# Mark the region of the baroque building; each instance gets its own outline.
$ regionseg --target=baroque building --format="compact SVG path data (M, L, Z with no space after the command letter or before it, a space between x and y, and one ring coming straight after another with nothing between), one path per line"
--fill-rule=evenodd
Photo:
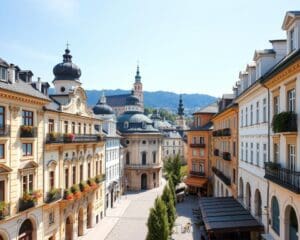
M138 97L133 94L126 98L125 112L117 118L117 127L121 134L124 140L123 144L125 145L124 154L124 166L125 182L127 190L143 190L155 188L161 185L162 170L161 150L162 152L162 134L153 125L153 121L143 114L143 109Z

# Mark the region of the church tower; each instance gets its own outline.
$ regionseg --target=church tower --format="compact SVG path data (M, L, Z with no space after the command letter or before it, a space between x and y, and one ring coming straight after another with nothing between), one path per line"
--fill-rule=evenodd
M180 95L179 99L178 110L177 115L178 115L176 119L176 123L178 130L185 130L187 129L186 122L184 116L184 107L182 97L182 95Z
M140 104L142 108L143 111L144 109L144 103L143 86L141 80L140 72L139 70L139 66L138 64L135 78L134 87L133 85L134 96L136 96L139 100Z

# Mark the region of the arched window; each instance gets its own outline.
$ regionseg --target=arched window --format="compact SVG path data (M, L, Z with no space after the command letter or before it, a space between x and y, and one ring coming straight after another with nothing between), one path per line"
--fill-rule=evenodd
M124 123L124 127L126 130L129 126L129 124L126 120Z
M130 163L130 154L128 151L126 154L126 164L129 165Z
M142 152L142 165L146 165L147 161L146 152Z
M280 235L280 217L279 219L280 213L278 201L276 197L273 197L271 201L271 206L272 222L272 227L275 232L279 235Z

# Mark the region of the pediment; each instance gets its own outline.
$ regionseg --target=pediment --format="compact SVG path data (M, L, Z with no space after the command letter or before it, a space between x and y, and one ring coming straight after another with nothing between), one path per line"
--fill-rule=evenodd
M21 165L19 170L33 169L38 167L38 164L34 161L30 161L26 162Z
M12 169L4 164L0 164L0 174L6 174L12 171Z

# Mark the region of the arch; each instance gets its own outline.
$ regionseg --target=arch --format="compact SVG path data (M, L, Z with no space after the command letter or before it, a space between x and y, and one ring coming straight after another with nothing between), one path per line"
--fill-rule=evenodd
M296 213L294 209L291 205L289 205L286 207L285 214L285 231L286 235L285 239L294 240L298 240L298 229L299 231L298 222L298 218Z
M246 197L245 195L246 199L245 199L246 201L246 207L251 213L251 188L249 182L247 182L246 187Z
M91 228L92 226L92 212L93 210L92 203L89 203L87 207L87 228Z
M243 203L244 195L244 186L242 177L240 177L239 182L239 197Z
M272 220L271 225L273 230L279 235L280 235L280 210L278 201L276 197L274 195L271 200L271 216Z
M18 236L18 240L33 240L37 239L36 233L36 229L34 223L29 219L25 219L27 220L24 220L19 229Z
M256 189L254 198L255 204L255 215L257 218L260 223L262 219L262 204L261 195L259 189Z
M78 214L78 236L82 236L84 233L84 217L83 208L80 208Z
M73 219L71 215L69 215L66 220L65 225L65 240L73 240Z
M141 190L147 190L147 174L145 173L144 172L141 176Z

